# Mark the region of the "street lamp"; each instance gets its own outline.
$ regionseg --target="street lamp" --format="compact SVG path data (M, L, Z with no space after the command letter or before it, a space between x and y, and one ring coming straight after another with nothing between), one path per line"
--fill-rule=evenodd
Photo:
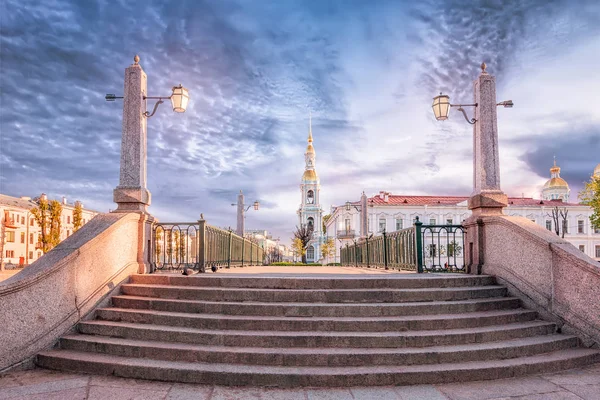
M240 190L237 203L232 203L231 206L237 206L237 221L236 234L242 237L244 236L245 228L245 213L252 207L255 211L259 211L260 204L257 199L253 204L246 207L244 203L244 196L242 190Z
M163 103L166 99L171 99L172 107L174 112L182 113L186 111L189 99L189 94L188 89L179 84L179 86L173 87L171 95L167 97L151 97L143 95L144 100L150 99L157 100L151 113L146 111L142 114L148 118L152 117L155 113L159 105ZM105 99L107 101L114 101L117 99L123 99L123 96L117 96L114 94L106 94ZM137 54L134 58L134 65L139 65L140 58Z
M474 166L473 175L474 189L468 201L468 208L473 211L473 216L485 215L502 214L502 208L507 206L507 197L502 191L500 187L497 118L497 107L502 106L509 109L514 105L512 99L496 103L495 77L486 72L486 63L481 63L481 73L473 83L474 93L474 104L451 104L449 96L441 93L433 99L432 107L436 120L447 120L450 107L457 107L463 114L468 123L473 125ZM469 119L463 107L474 107L475 118Z

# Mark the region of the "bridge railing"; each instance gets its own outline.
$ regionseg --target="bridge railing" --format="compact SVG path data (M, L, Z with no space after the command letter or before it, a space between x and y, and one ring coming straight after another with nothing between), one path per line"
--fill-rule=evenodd
M154 224L152 230L152 270L178 270L187 268L205 272L206 268L228 268L232 266L261 265L264 259L264 249L256 243L247 238L243 238L235 234L230 230L224 230L207 224L204 219L194 222L163 222Z
M342 265L376 267L382 267L386 269L395 269L419 272L465 272L464 237L464 228L460 225L424 225L417 217L413 227L390 233L384 232L379 236L371 236L356 240L353 245L348 244L340 249Z

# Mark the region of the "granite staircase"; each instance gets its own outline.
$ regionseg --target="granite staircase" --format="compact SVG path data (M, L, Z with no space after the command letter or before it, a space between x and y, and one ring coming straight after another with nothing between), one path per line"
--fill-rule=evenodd
M555 324L540 320L535 312L526 309L490 276L397 274L389 275L279 277L199 275L194 276L136 275L122 287L122 294L112 297L112 307L97 309L95 319L79 323L77 333L63 336L55 348L37 355L37 364L44 368L165 381L190 382L222 385L291 386L355 386L420 384L494 379L573 368L600 360L600 351L580 347L577 337L558 333Z

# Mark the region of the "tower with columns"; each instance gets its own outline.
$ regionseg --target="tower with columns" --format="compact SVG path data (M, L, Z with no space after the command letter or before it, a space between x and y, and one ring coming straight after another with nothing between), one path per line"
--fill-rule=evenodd
M303 174L300 186L301 194L301 204L298 210L299 226L311 226L313 230L313 237L308 245L307 252L307 262L317 262L321 257L320 248L323 241L322 232L322 215L323 211L320 204L320 182L316 170L316 154L313 146L312 125L312 119L309 119L309 126L308 143L305 155L305 170Z

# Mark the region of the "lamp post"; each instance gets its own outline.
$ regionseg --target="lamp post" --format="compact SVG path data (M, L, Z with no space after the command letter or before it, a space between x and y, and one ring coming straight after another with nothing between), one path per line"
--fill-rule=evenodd
M180 85L172 88L172 94L167 97L147 97L147 77L139 63L140 59L137 54L134 58L134 63L125 69L124 96L117 96L111 93L105 96L106 101L115 101L115 99L123 99L123 118L119 184L114 191L114 200L118 206L116 212L127 212L138 211L146 213L151 201L151 195L147 188L147 119L154 115L159 105L167 99L171 100L173 111L180 113L185 112L189 99L188 90ZM149 99L157 100L151 113L146 110L146 102Z
M125 69L124 88L123 96L108 94L104 97L108 101L113 101L117 99L123 99L123 114L119 185L114 189L113 196L117 209L111 212L120 213L129 213L134 212L140 214L140 228L138 240L138 252L137 259L139 266L138 273L150 272L149 258L150 258L151 225L154 218L148 214L147 209L151 202L151 195L147 187L147 119L153 116L157 109L166 99L170 99L174 111L181 113L186 110L189 99L188 90L180 85L173 88L170 97L147 97L147 76L139 64L140 58L136 55L134 59L134 63ZM158 100L151 113L146 110L146 103L148 99Z
M503 106L510 109L513 105L512 99L496 103L495 77L486 72L486 63L481 63L481 73L473 83L474 93L474 104L451 104L449 96L441 94L433 99L432 109L437 120L447 120L450 108L457 107L463 114L468 123L473 125L474 168L473 173L473 191L468 201L468 207L472 210L474 218L480 215L497 215L502 214L502 209L507 206L507 197L502 191L500 187L498 140L497 119L496 106ZM474 107L475 118L469 119L463 107Z
M246 207L244 203L244 195L241 189L238 195L237 203L232 203L231 206L237 206L237 221L236 234L239 236L244 237L245 227L245 213L252 207L255 211L259 210L260 203L256 200L253 204Z

